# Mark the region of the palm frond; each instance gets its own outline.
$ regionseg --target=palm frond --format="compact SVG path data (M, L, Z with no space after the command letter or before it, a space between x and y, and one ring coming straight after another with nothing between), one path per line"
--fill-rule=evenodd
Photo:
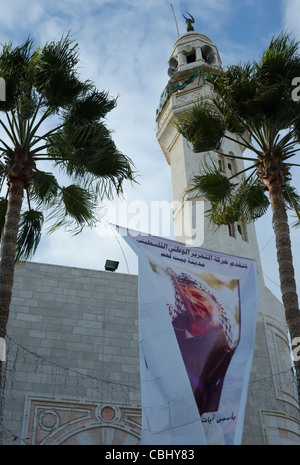
M82 82L78 77L76 67L78 63L78 44L74 44L68 33L67 35L62 37L60 41L47 43L40 51L40 59L36 65L35 74L35 86L38 91L45 99L45 104L54 108L65 107L73 102L81 92L83 92L90 88L91 84L87 82Z
M84 189L77 185L73 184L66 187L61 188L59 194L57 195L56 202L52 204L53 209L46 221L50 221L55 220L55 223L50 227L48 232L50 233L61 227L72 229L74 234L78 234L82 230L84 226L94 226L97 220L95 215L96 205L92 194L88 190Z
M283 192L286 203L288 208L294 212L297 219L297 221L292 225L295 226L300 226L300 195L297 193L295 188L288 183L286 183L283 189Z
M217 96L218 101L222 102L223 108L227 110L221 112L225 117L225 113L231 115L231 119L238 116L239 125L245 119L255 116L256 108L254 108L252 103L257 94L257 82L255 78L255 74L253 65L249 63L242 65L233 65L222 71L217 75L214 81L214 90Z
M281 82L288 80L290 85L291 80L294 76L293 73L295 65L299 65L299 43L292 39L290 34L283 32L276 37L273 37L267 49L266 49L258 63L256 64L260 80L265 86L272 86Z
M50 157L55 160L56 164L69 176L73 177L80 185L87 187L91 187L91 183L95 185L98 193L102 192L101 197L107 196L111 198L113 190L118 194L124 179L133 180L134 176L132 162L129 158L118 151L114 142L111 137L111 133L102 122L93 122L90 124L72 127L67 127L50 137L52 146L49 150Z
M206 104L203 101L198 104L194 105L192 109L184 114L178 115L174 124L180 134L182 134L193 146L193 151L197 153L219 149L225 132L225 126L224 121L220 115L210 106Z
M291 93L291 82L294 77L299 75L300 69L300 58L298 50L299 44L290 38L290 34L282 33L277 38L273 38L269 46L262 56L259 61L231 66L215 75L212 80L214 91L230 114L238 114L241 119L259 122L262 117L275 118L283 121L284 115L287 123L282 125L287 127L291 120L291 107L295 106L295 102L292 102Z
M191 192L195 192L197 196L203 196L210 202L215 204L216 203L222 202L228 198L232 192L236 185L237 184L232 183L229 179L224 173L220 172L217 166L213 160L211 166L207 163L203 163L200 168L200 174L195 176L192 180L192 187L188 190Z
M253 179L253 173L247 179L243 177L240 183L235 183L223 173L220 172L215 162L211 160L211 164L206 163L201 165L200 174L194 177L190 191L202 196L212 205L206 214L216 225L231 224L237 221L241 221L247 223L254 221L264 215L269 205L269 201L258 181Z
M39 204L43 204L46 206L50 204L56 197L58 189L58 185L57 181L55 177L52 173L45 172L37 169L35 169L34 176L31 182L29 190L29 197L33 200Z
M240 219L245 223L249 223L254 221L259 218L265 214L269 206L270 202L258 180L252 181L251 177L247 180L242 181L239 187L235 193L234 197L232 202L240 212Z
M236 207L227 202L228 203L223 203L213 204L210 210L208 211L207 215L211 222L218 226L225 225L230 225L241 219L239 210L236 209Z
M19 116L24 120L29 119L32 115L35 108L36 94L33 86L34 74L34 64L38 56L38 49L33 49L33 40L29 38L20 46L13 47L12 43L4 44L2 52L0 56L0 76L5 80L6 86L6 102L0 102L0 110L5 111L18 111Z
M107 92L100 92L95 89L85 95L74 102L70 109L66 113L65 120L66 124L76 125L96 121L106 116L108 112L115 108L116 104L116 100L109 98Z
M0 160L0 192L1 192L3 185L4 182L6 178L6 174L5 172L4 165ZM0 156L1 158L1 154Z
M243 136L247 132L247 128L243 120L235 110L227 105L223 98L217 95L212 99L212 102L222 116L224 121L224 125L227 131Z
M53 224L50 231L62 226L78 232L86 225L93 226L96 222L95 212L100 201L105 197L111 198L122 193L124 180L134 181L133 161L118 150L112 138L111 132L102 121L116 105L116 99L109 97L107 92L100 92L90 80L82 81L78 73L79 53L78 44L67 34L57 42L49 42L43 47L34 47L33 41L29 39L19 47L13 47L12 43L4 45L0 57L0 77L5 79L6 87L6 102L0 102L0 111L4 111L4 117L0 119L0 126L12 147L1 138L0 185L1 189L11 166L19 166L22 159L23 174L16 173L26 190L29 210L22 215L18 237L17 258L31 256L39 241L43 219L38 209L43 209ZM38 169L38 164L43 160L48 160L70 178L70 186L61 188L52 172L46 172ZM0 235L3 228L6 201L2 198L0 208Z
M30 210L23 212L21 216L17 241L16 261L25 260L29 259L34 254L39 243L41 238L42 227L44 219L42 212L36 210L30 209Z

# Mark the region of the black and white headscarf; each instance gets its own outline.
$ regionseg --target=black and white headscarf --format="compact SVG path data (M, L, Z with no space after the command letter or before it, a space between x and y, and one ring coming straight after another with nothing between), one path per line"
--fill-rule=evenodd
M172 320L179 315L186 315L186 307L182 296L179 287L179 285L186 287L191 285L199 289L203 290L211 296L217 304L219 308L219 322L224 332L228 347L229 351L233 349L237 346L238 342L233 336L232 324L231 320L226 313L227 313L216 297L208 287L203 283L198 280L193 279L191 276L185 273L177 274L170 268L167 268L167 271L171 279L175 295L175 305L168 305L170 315Z

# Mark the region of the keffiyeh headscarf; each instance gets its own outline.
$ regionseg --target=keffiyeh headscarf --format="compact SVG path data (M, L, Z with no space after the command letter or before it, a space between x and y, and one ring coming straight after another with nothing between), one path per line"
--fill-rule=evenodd
M230 319L228 314L212 292L205 284L199 281L194 279L189 275L185 273L176 274L171 268L167 268L166 272L167 271L171 279L175 295L175 301L174 305L168 305L171 318L173 319L180 315L186 315L186 306L185 299L181 291L180 286L186 287L189 286L193 286L199 289L204 291L211 296L218 306L219 310L219 323L222 328L224 332L228 348L230 350L234 349L237 346L238 342L233 336L233 331L232 324L233 326L232 318Z

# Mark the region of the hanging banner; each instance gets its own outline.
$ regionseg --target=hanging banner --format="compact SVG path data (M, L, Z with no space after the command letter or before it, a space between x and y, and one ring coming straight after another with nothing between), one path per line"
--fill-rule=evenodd
M142 444L153 445L237 445L241 442L247 393L254 348L258 295L256 261L187 245L116 226L117 230L139 257L139 284L138 288L140 359L142 404Z

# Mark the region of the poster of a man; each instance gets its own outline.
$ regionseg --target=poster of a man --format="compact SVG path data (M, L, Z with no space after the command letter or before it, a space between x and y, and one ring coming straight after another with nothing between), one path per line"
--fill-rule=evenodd
M116 227L139 258L138 298L139 306L139 337L142 404L142 444L173 445L183 444L204 445L241 445L250 373L254 350L258 299L257 264L254 260L187 245L172 240L122 228Z
M175 305L169 305L169 311L176 336L200 415L209 412L217 412L225 376L232 357L239 341L239 318L234 317L219 301L211 288L199 278L183 273L177 274L169 267L167 271L171 279L175 295ZM236 281L236 289L239 286Z

